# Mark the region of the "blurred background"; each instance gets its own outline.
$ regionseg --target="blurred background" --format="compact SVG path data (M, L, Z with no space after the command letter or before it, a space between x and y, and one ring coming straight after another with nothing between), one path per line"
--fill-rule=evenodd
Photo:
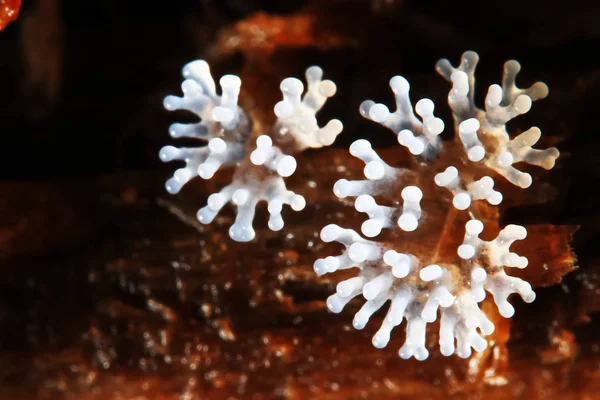
M474 398L488 393L488 398L599 398L600 300L599 205L600 165L597 109L600 105L600 66L595 58L600 48L600 3L592 0L527 1L301 0L186 0L165 2L123 1L29 0L22 3L17 19L0 32L0 179L0 398L180 399L213 398L410 398L420 392L428 398ZM164 111L161 100L168 94L180 94L180 67L194 59L203 58L210 62L214 76L231 73L242 75L242 105L266 116L278 99L278 83L287 76L301 76L307 67L318 63L338 86L338 94L324 109L320 120L339 117L346 128L333 147L343 149L356 138L369 138L379 148L394 146L395 138L380 127L359 117L359 102L369 97L391 104L388 78L400 73L411 82L411 99L432 98L445 122L452 118L445 104L448 85L434 70L435 62L444 56L456 64L465 50L477 50L481 60L477 70L478 102L482 104L488 85L500 81L503 61L517 59L523 68L517 82L524 87L540 79L550 86L550 95L514 124L522 129L536 124L562 154L548 184L555 188L547 207L525 207L507 212L506 221L580 226L574 241L579 267L559 284L539 290L536 304L514 324L512 341L527 336L539 346L514 362L513 376L524 373L519 391L510 385L490 386L478 378L467 379L468 366L455 366L459 379L431 364L400 363L394 349L389 359L375 353L363 367L347 361L344 373L327 363L316 367L308 358L322 355L329 362L344 355L305 350L306 361L286 347L293 338L319 334L327 313L294 309L260 325L282 335L266 339L251 322L235 320L237 313L249 313L243 286L228 295L206 283L227 281L209 257L212 247L232 245L217 231L212 241L185 217L204 202L191 191L187 200L165 196L163 183L173 169L158 162L158 149L169 142L168 125L187 116ZM279 343L259 357L282 367L277 374L248 366L263 340ZM284 296L301 290L307 304L324 298L326 291L299 281ZM197 273L197 284L182 301L181 287L195 261L211 271ZM384 375L407 374L413 393L385 380ZM277 294L278 274L264 285ZM277 265L277 251L260 258ZM236 342L229 323L243 328ZM371 347L351 347L358 352L376 352ZM366 377L371 368L380 369L370 381ZM196 354L198 365L190 369L191 355ZM18 1L0 0L2 6L16 5ZM298 329L297 316L306 324Z

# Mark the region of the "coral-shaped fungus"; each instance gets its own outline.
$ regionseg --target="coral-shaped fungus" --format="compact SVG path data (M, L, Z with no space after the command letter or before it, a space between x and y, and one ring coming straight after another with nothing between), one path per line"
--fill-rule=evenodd
M489 291L502 317L509 318L515 313L507 298L517 292L528 303L536 298L530 284L505 272L505 268L525 268L529 261L510 250L512 242L526 238L526 228L516 225L507 225L489 242L478 237L484 230L484 222L494 230L497 222L485 211L503 201L503 195L494 189L494 174L500 174L517 187L526 188L533 182L530 175L517 169L514 165L523 162L551 169L559 153L557 149L537 150L531 147L540 139L540 129L533 127L510 140L505 124L515 117L528 111L533 101L545 97L548 92L546 85L539 82L524 90L515 86L515 78L521 66L515 61L505 63L502 86L490 85L485 101L485 109L478 109L474 102L474 71L479 57L473 52L465 52L459 67L453 67L446 59L438 62L436 71L453 84L447 99L454 118L456 135L453 141L441 141L439 137L444 128L444 121L434 116L434 103L428 99L417 101L414 112L409 97L409 82L399 75L389 81L396 100L396 111L390 112L385 105L367 101L361 104L360 111L363 116L393 130L400 144L414 154L402 166L392 167L382 160L365 139L357 140L350 147L350 153L365 163L363 180L338 180L333 191L340 198L353 197L356 210L369 216L360 228L364 237L355 231L331 224L321 230L321 239L326 242L336 241L346 247L342 254L317 260L313 266L319 275L356 267L359 274L337 284L336 293L327 299L327 307L337 314L355 297L362 295L366 301L354 317L353 324L356 329L362 329L374 313L390 301L389 308L380 328L373 338L373 346L383 349L388 343L392 329L407 319L406 340L399 353L402 358L426 359L429 353L426 347L426 325L435 321L440 313L439 342L441 354L469 357L472 348L480 352L488 346L485 337L494 330L494 325L479 306Z
M208 142L206 147L180 148L166 146L161 149L159 155L162 161L180 160L185 162L185 166L176 170L173 176L165 183L168 193L177 193L186 183L197 175L204 179L210 179L220 168L232 166L236 167L232 183L208 198L207 205L198 211L197 217L200 222L206 224L211 222L228 201L238 207L236 220L229 230L230 238L242 242L253 240L255 233L252 225L257 203L263 200L267 202L269 215L268 227L275 231L282 230L284 223L281 214L284 203L297 211L305 207L305 198L287 189L283 179L293 174L296 168L296 159L291 155L283 153L282 148L294 154L307 148L318 148L332 144L342 129L341 121L332 120L323 128L319 127L315 116L329 97L335 95L336 87L332 81L322 79L323 71L314 65L306 70L308 88L303 97L304 85L297 78L285 78L280 86L284 99L276 104L274 109L277 119L269 133L254 135L252 122L238 103L241 84L240 78L234 75L225 75L220 79L221 95L217 94L216 87L207 63L201 59L185 65L182 72L185 79L182 84L183 97L167 96L163 103L167 110L189 110L200 118L201 122L189 124L174 123L169 129L170 135L175 138L187 137Z

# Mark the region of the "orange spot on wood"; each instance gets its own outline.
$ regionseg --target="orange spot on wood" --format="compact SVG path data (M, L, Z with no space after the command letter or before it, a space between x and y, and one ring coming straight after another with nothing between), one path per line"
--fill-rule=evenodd
M19 11L21 4L21 0L0 0L0 31L4 29L9 23L17 19Z

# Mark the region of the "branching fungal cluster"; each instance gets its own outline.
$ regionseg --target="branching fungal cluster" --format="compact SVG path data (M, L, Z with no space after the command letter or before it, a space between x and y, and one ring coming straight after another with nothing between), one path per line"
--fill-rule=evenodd
M530 109L532 101L545 97L548 92L546 85L538 82L528 89L520 89L515 84L515 77L520 68L516 61L506 62L502 86L492 85L485 100L485 110L478 109L474 102L474 71L479 57L473 52L467 52L456 69L445 59L437 64L438 72L453 84L448 99L463 152L455 156L456 164L469 170L470 174L461 174L456 165L448 165L445 169L430 173L440 166L441 154L453 146L438 139L445 125L434 113L434 103L428 99L417 101L414 112L409 96L409 83L401 76L392 77L390 84L396 100L396 111L392 112L384 105L368 100L360 105L360 114L394 131L399 143L420 159L415 161L414 168L394 168L382 160L366 140L361 139L351 144L350 153L365 163L363 180L349 181L341 178L334 186L334 192L339 198L355 197L355 209L369 216L360 228L363 235L331 223L320 232L323 242L340 242L345 248L342 254L317 260L313 267L319 275L358 267L358 275L340 282L326 306L337 314L354 298L361 295L366 301L354 317L353 326L361 330L373 314L389 301L390 305L380 328L373 338L373 345L380 349L388 344L392 329L406 320L406 340L399 353L402 358L426 359L429 354L426 345L426 325L441 316L439 327L439 345L442 354L469 357L473 349L480 352L488 346L484 337L494 331L494 325L478 305L491 293L501 315L508 318L515 313L507 298L517 292L528 303L536 298L529 283L506 274L505 268L526 268L528 260L509 250L512 242L526 238L527 232L523 226L508 225L490 242L478 238L485 228L471 204L478 199L497 206L503 199L502 194L494 189L494 179L485 173L498 173L520 188L531 186L531 176L515 168L513 164L523 162L551 169L559 154L557 149L537 150L531 147L540 139L540 130L534 127L510 140L505 123ZM410 233L418 234L424 218L434 211L420 205L425 187L434 190L440 204L447 195L446 224L466 220L462 243L444 237L444 231L439 232L437 248L421 248L417 242L423 237L411 240ZM443 251L440 246L453 247L454 251ZM384 237L377 241L363 238ZM440 192L435 187L448 189Z
M533 101L544 98L548 95L548 88L544 83L538 82L526 89L521 89L516 86L516 76L520 70L520 65L517 61L511 60L505 63L502 86L495 84L489 87L485 100L485 111L477 108L474 102L475 69L478 62L478 55L474 52L465 52L459 66L455 68L445 59L438 61L436 70L453 85L448 96L448 103L453 113L455 124L458 128L459 136L470 160L474 162L484 161L485 165L504 177L513 184L522 188L528 188L532 182L531 176L513 167L514 163L523 162L548 169L552 169L559 153L556 148L538 150L531 148L540 138L541 132L538 127L533 127L511 140L506 129L506 123L517 116L526 113L530 110ZM485 147L481 140L487 140L490 144ZM478 131L483 133L478 136Z
M209 224L213 220L226 203L231 202L237 207L237 218L228 233L233 240L243 242L251 241L256 236L252 226L257 202L266 201L270 215L268 227L276 232L285 226L281 214L284 203L296 211L304 209L306 203L303 197L287 189L282 178L292 176L297 166L294 156L284 154L276 143L285 143L287 149L293 152L330 145L342 130L342 123L333 119L324 128L319 127L315 116L327 99L335 94L337 86L331 81L322 79L322 70L318 67L311 67L306 72L308 88L303 98L304 85L297 78L285 78L281 84L283 99L274 108L277 119L271 132L254 137L252 122L238 103L241 84L240 78L234 75L225 75L220 79L221 95L216 93L216 86L207 63L201 59L185 65L182 72L185 79L182 86L183 97L167 96L163 103L167 110L181 109L190 111L200 118L201 122L189 124L174 123L168 130L173 138L187 137L208 142L207 147L181 148L166 146L158 153L162 161L180 160L185 162L185 167L177 169L172 177L165 183L168 193L177 193L190 180L196 176L209 180L221 167L236 166L233 182L220 191L209 196L207 205L198 211L197 218L202 224Z
M508 121L529 111L533 102L549 94L546 85L539 82L526 89L518 88L514 82L521 66L515 61L505 63L502 85L490 85L483 110L474 103L474 74L478 56L473 52L465 52L459 67L454 67L445 59L437 63L437 71L453 85L447 97L454 120L454 141L443 141L439 138L446 124L434 114L435 106L431 99L421 99L413 106L409 96L410 85L405 78L396 75L390 81L397 108L393 113L384 105L368 100L359 105L361 115L393 131L399 143L413 155L410 166L394 167L383 160L365 139L356 140L350 147L350 154L364 162L364 179L336 181L333 190L338 198L355 198L354 208L367 216L358 232L331 223L321 230L323 242L338 242L345 248L340 255L318 259L313 266L318 275L357 268L358 274L339 283L334 294L327 299L327 307L337 314L353 299L361 295L366 300L352 321L356 329L364 328L372 315L389 302L389 308L373 341L374 347L383 348L388 344L392 330L406 320L406 340L399 353L402 358L426 359L429 354L426 344L426 326L439 318L439 343L441 354L467 358L473 350L480 352L487 347L486 336L493 332L494 324L479 305L490 293L500 314L508 319L515 311L507 299L517 292L525 302L536 299L530 284L506 273L505 268L526 268L528 260L509 249L514 242L527 236L526 228L516 225L507 225L490 241L481 239L485 218L476 202L485 207L496 206L503 201L503 195L495 187L494 177L502 176L517 187L526 188L532 184L532 177L514 166L522 162L551 170L559 153L556 148L541 150L531 148L541 137L540 129L533 127L511 139L505 126ZM167 192L176 193L195 175L208 180L222 167L235 166L232 183L208 197L208 204L198 211L197 218L204 224L210 223L228 201L237 207L237 216L228 233L236 241L250 241L256 236L252 226L257 202L266 201L270 215L268 226L275 231L283 229L282 208L285 203L295 210L303 209L306 203L303 197L287 189L283 179L293 174L297 166L294 154L308 148L318 148L332 144L342 129L341 121L333 120L320 128L315 115L336 91L335 83L322 79L322 69L313 66L306 71L307 88L296 78L283 79L280 88L284 98L273 108L277 118L269 133L254 132L252 121L238 104L241 82L237 76L225 75L220 79L220 96L205 61L194 61L183 68L183 97L167 96L164 103L167 110L182 109L192 111L202 121L191 124L174 124L168 129L173 138L187 137L208 142L207 147L193 148L164 147L159 154L163 161L179 160L186 163L166 183ZM464 236L447 233L448 225L464 227Z

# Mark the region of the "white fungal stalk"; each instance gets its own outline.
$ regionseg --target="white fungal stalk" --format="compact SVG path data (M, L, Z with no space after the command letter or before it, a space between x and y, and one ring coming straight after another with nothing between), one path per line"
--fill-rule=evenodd
M423 158L413 164L418 171L392 167L381 159L366 140L359 140L350 145L350 153L364 162L364 180L338 180L334 186L334 194L340 198L355 197L355 209L368 216L360 228L365 239L355 231L332 224L322 229L321 237L324 242L337 241L345 246L342 254L317 260L313 268L320 275L354 267L359 269L358 275L338 283L335 293L326 300L331 312L340 313L351 300L362 295L366 301L354 317L353 324L356 329L362 329L373 315L389 301L389 309L373 339L373 345L381 349L389 343L392 329L406 320L406 341L399 351L401 357L422 360L428 357L429 351L426 346L426 326L439 318L439 351L446 356L453 354L465 358L488 347L486 337L494 331L494 325L479 306L490 292L501 316L509 318L515 313L508 299L515 292L526 302L534 301L535 295L530 284L519 278L507 275L505 268L526 268L528 259L509 250L516 240L524 240L528 231L519 225L507 225L493 241L483 241L479 236L484 230L484 224L475 218L481 208L471 208L474 201L482 200L495 207L503 201L503 194L494 189L495 181L491 176L473 177L488 168L505 176L512 182L522 187L528 186L523 174L512 167L515 162L523 161L550 169L558 155L557 149L535 150L530 147L540 138L540 129L532 128L510 141L505 125L508 120L529 110L532 101L546 96L548 88L539 82L528 89L518 89L514 83L518 67L516 62L507 62L502 87L493 84L488 93L485 111L478 109L473 100L474 72L478 57L474 52L466 52L458 69L443 60L438 63L438 71L454 84L447 98L455 119L456 132L465 150L457 155L455 164L469 173L461 175L454 164L436 174ZM365 100L360 108L362 115L389 128L398 134L399 142L413 154L422 154L430 157L444 151L444 144L437 140L444 124L433 116L433 103L426 99L417 103L416 112L423 120L414 115L408 95L409 85L403 77L393 77L390 84L396 96L397 110L392 114L384 105ZM423 183L424 177L432 178L436 185L448 189L434 195L442 197L437 205L447 205L472 216L465 226L464 240L457 247L455 256L440 248L453 242L447 237L453 230L444 230L453 217L442 223L442 242L430 250L422 248L421 243L411 243L410 235L432 220L426 202L422 208L423 191L413 182ZM375 239L384 229L397 230L382 243ZM382 197L389 205L377 204ZM451 195L447 203L444 194ZM492 152L485 146L493 146ZM432 232L434 238L440 233Z
M253 164L258 165L264 165L271 170L283 177L289 177L294 173L297 165L296 159L292 156L283 154L280 149L274 146L270 137L262 134L256 141L257 147L251 154L250 159Z
M485 265L486 278L483 282L486 290L491 293L501 315L509 319L514 313L514 309L507 300L509 295L517 292L525 302L530 303L536 298L530 284L519 278L509 276L504 272L504 267L524 269L528 264L527 258L520 256L509 249L514 241L526 239L527 232L524 227L516 225L508 225L500 232L496 239L489 242L482 241L478 236L483 230L483 224L477 220L471 220L466 225L466 232L464 241L457 251L459 256L470 264L470 268L474 269L481 268Z
M407 147L412 154L417 155L423 154L428 155L437 153L439 145L439 136L445 127L442 120L434 116L434 103L429 99L422 99L416 103L415 111L422 118L420 119L415 115L409 96L410 85L403 76L395 76L390 80L389 84L395 96L396 104L396 111L392 114L386 105L369 100L364 101L360 107L360 111L363 116L376 122L392 130L397 136L399 143L403 146Z
M198 211L197 218L203 224L211 223L218 213L227 202L232 202L237 208L237 216L235 222L229 229L229 235L233 240L241 242L251 241L255 236L255 232L252 226L256 206L259 201L267 201L270 217L268 223L269 228L274 231L282 230L284 223L281 214L283 204L290 205L294 211L300 211L305 207L306 201L302 196L286 189L285 183L282 178L292 175L296 167L296 161L294 157L282 154L280 150L272 145L270 137L262 135L257 140L257 149L251 153L251 162L256 165L262 165L276 173L260 180L249 175L234 180L232 184L228 185L219 192L209 196L207 205Z
M164 105L167 110L176 110L181 109L190 111L200 118L201 122L188 124L174 123L169 128L170 135L175 138L187 137L208 142L208 146L201 148L177 148L169 145L162 148L159 155L163 162L178 160L184 161L186 165L175 172L172 178L166 182L166 188L169 193L178 193L187 182L197 175L204 179L210 179L221 166L233 165L243 159L245 153L243 141L250 135L250 126L246 115L237 104L241 83L240 79L233 75L224 75L220 81L222 92L221 96L216 93L216 86L207 63L201 59L185 65L181 73L185 79L181 86L184 97L167 96L164 101Z
M303 150L307 148L318 148L331 145L343 129L342 123L336 119L330 120L323 128L319 127L316 118L316 114L323 106L327 99L335 95L337 89L335 83L329 80L322 80L323 72L321 68L314 66L306 69L306 79L309 87L303 97L304 86L298 78L287 78L282 81L280 87L284 99L276 104L274 111L278 119L274 129L275 134L284 137L288 136L292 137L298 150Z
M342 198L358 196L362 194L370 193L375 195L383 193L389 189L389 185L393 184L403 175L408 171L398 168L392 168L381 159L367 140L361 139L352 143L350 147L350 152L353 156L362 160L365 164L364 173L366 180L350 181L343 179L338 180L334 186L334 192L337 197Z
M355 206L356 210L369 215L369 219L362 224L361 231L366 237L378 236L383 228L389 228L397 224L403 231L414 231L418 226L418 222L421 215L420 201L422 197L422 191L417 186L406 186L401 193L403 203L402 207L390 207L377 204L373 196L383 194L389 191L391 185L397 186L401 177L408 172L404 169L391 167L382 160L372 148L370 143L362 138L354 142L350 147L350 153L365 162L364 174L367 179L358 181L349 181L345 179L338 180L334 186L334 194L340 198L356 197Z
M452 306L443 310L440 321L439 340L440 352L445 356L449 356L455 353L462 358L468 358L471 354L473 349L478 352L484 351L487 347L487 341L484 337L493 333L495 327L478 305L478 301L472 292L466 290L457 296ZM478 284L473 277L471 281L473 286Z
M298 166L294 155L285 155L272 139L293 138L292 144L286 143L287 149L297 152L309 147L320 147L331 144L343 128L339 120L332 120L323 128L318 128L315 116L327 99L335 94L335 84L327 80L322 82L322 71L318 66L307 69L308 91L300 101L303 85L297 78L287 78L281 84L284 100L275 105L275 112L278 118L273 130L275 136L261 135L254 141L249 140L253 126L244 112L237 104L241 81L236 75L225 75L220 80L222 95L216 94L216 86L206 62L199 59L184 66L183 73L185 80L182 85L183 97L167 96L164 101L165 108L169 110L181 109L191 111L201 119L199 123L185 124L175 123L168 129L173 138L187 137L207 141L209 145L199 148L177 148L169 145L162 148L159 155L162 161L180 160L185 162L185 166L175 171L173 177L166 182L168 193L177 193L186 183L197 175L204 179L210 179L223 166L237 166L233 182L220 191L209 196L207 205L198 211L197 218L203 225L212 222L221 209L230 201L237 209L237 216L228 233L233 240L243 242L251 241L256 235L252 225L257 203L265 200L270 217L267 226L275 232L283 228L282 208L285 203L296 211L302 210L307 203L303 197L287 189L282 178L291 176ZM249 162L245 161L249 153Z
M527 89L517 88L515 81L521 67L517 61L512 60L505 63L502 86L495 84L490 86L485 101L485 111L476 107L474 100L475 81L474 74L479 58L475 52L464 52L459 67L453 67L447 59L439 60L436 67L437 71L453 85L448 96L448 102L459 131L459 136L471 161L476 162L481 161L515 185L525 189L532 184L532 176L515 168L513 164L521 162L552 169L560 152L554 147L542 151L530 147L536 144L541 135L539 128L533 127L511 140L506 128L506 123L512 119L529 111L533 101L544 98L548 95L548 88L543 82L537 82ZM486 150L478 135L485 135L494 147Z
M478 180L467 185L463 185L458 171L456 167L450 166L443 172L436 174L434 180L436 184L441 187L445 187L452 192L454 197L452 203L455 208L459 210L465 210L469 208L473 200L480 200L485 199L489 204L494 205L500 204L503 198L501 193L493 189L494 185L494 181L491 177L486 176Z

